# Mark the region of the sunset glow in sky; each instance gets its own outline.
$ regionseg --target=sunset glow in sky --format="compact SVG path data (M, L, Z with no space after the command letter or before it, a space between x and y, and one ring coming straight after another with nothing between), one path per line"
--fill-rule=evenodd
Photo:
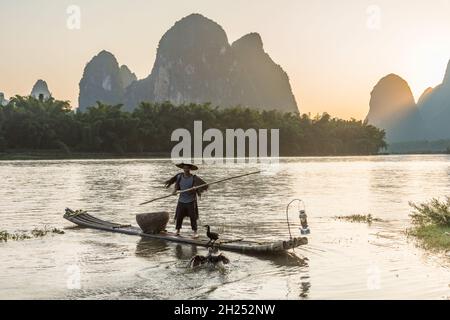
M450 56L450 0L413 1L409 0L346 0L340 1L318 0L313 1L291 0L276 1L262 0L228 1L194 0L187 1L111 0L19 0L0 0L0 91L9 97L15 94L28 95L35 81L40 78L46 80L54 97L70 101L77 107L78 86L85 64L100 51L105 49L113 53L121 64L125 64L141 79L151 72L159 39L176 21L191 13L200 13L220 24L226 32L230 43L248 32L258 32L263 39L265 51L288 73L301 113L321 113L326 111L335 116L361 119L366 117L371 90L380 78L390 73L396 73L408 81L416 98L429 86L435 86L441 82ZM81 8L81 28L73 31L67 28L67 8L70 4Z

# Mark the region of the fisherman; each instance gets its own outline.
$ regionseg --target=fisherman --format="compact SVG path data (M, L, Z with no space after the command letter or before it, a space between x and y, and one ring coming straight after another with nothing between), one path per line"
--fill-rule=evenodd
M193 238L198 238L197 227L197 222L199 215L197 201L197 196L201 196L202 193L208 189L208 186L204 186L195 190L181 193L179 197L175 215L176 227L176 235L179 236L183 221L186 216L190 218L191 227L194 232ZM192 164L186 163L181 163L176 165L178 168L183 169L183 173L179 173L165 182L165 187L168 188L175 183L174 195L178 190L184 190L206 184L201 178L190 173L193 171L198 170L198 167Z

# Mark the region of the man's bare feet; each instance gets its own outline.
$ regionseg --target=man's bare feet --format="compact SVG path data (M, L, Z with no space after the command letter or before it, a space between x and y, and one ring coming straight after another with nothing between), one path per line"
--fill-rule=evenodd
M195 239L199 238L199 236L197 232L194 232L193 237Z
M180 236L180 230L177 230L175 235L178 236Z

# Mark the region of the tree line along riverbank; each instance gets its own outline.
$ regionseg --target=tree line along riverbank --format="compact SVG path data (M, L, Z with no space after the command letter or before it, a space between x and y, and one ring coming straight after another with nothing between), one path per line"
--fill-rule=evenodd
M185 128L192 133L194 121L202 121L203 129L216 128L223 132L227 129L279 129L279 156L322 156L363 155L376 154L386 146L384 131L366 123L355 119L345 120L332 117L326 113L312 117L306 114L302 115L275 111L260 111L239 106L227 108L214 107L208 104L193 104L177 106L170 103L142 103L132 112L123 111L121 105L109 105L98 102L96 106L90 107L84 112L74 112L69 102L52 99L38 99L31 97L16 96L5 106L0 107L0 159L27 158L84 158L90 155L95 158L129 156L148 157L169 155L176 142L171 141L171 133L178 128Z

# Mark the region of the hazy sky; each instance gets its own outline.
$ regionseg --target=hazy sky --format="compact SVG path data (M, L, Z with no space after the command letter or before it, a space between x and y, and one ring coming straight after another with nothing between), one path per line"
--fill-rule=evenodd
M417 99L427 87L441 83L450 55L450 0L343 0L339 1L311 0L245 0L241 1L227 0L170 0L160 1L138 0L0 0L0 88L8 97L14 94L29 94L35 81L40 78L47 81L51 91L56 98L70 100L77 107L78 86L85 64L102 49L110 50L121 64L126 64L140 78L147 76L151 70L160 38L176 21L191 13L200 13L217 22L225 29L230 43L248 32L257 32L261 34L266 52L288 73L301 112L320 113L326 111L336 116L364 118L367 113L371 89L381 77L389 73L397 73L408 81ZM81 30L70 30L65 26L69 15L65 12L70 4L81 8Z

